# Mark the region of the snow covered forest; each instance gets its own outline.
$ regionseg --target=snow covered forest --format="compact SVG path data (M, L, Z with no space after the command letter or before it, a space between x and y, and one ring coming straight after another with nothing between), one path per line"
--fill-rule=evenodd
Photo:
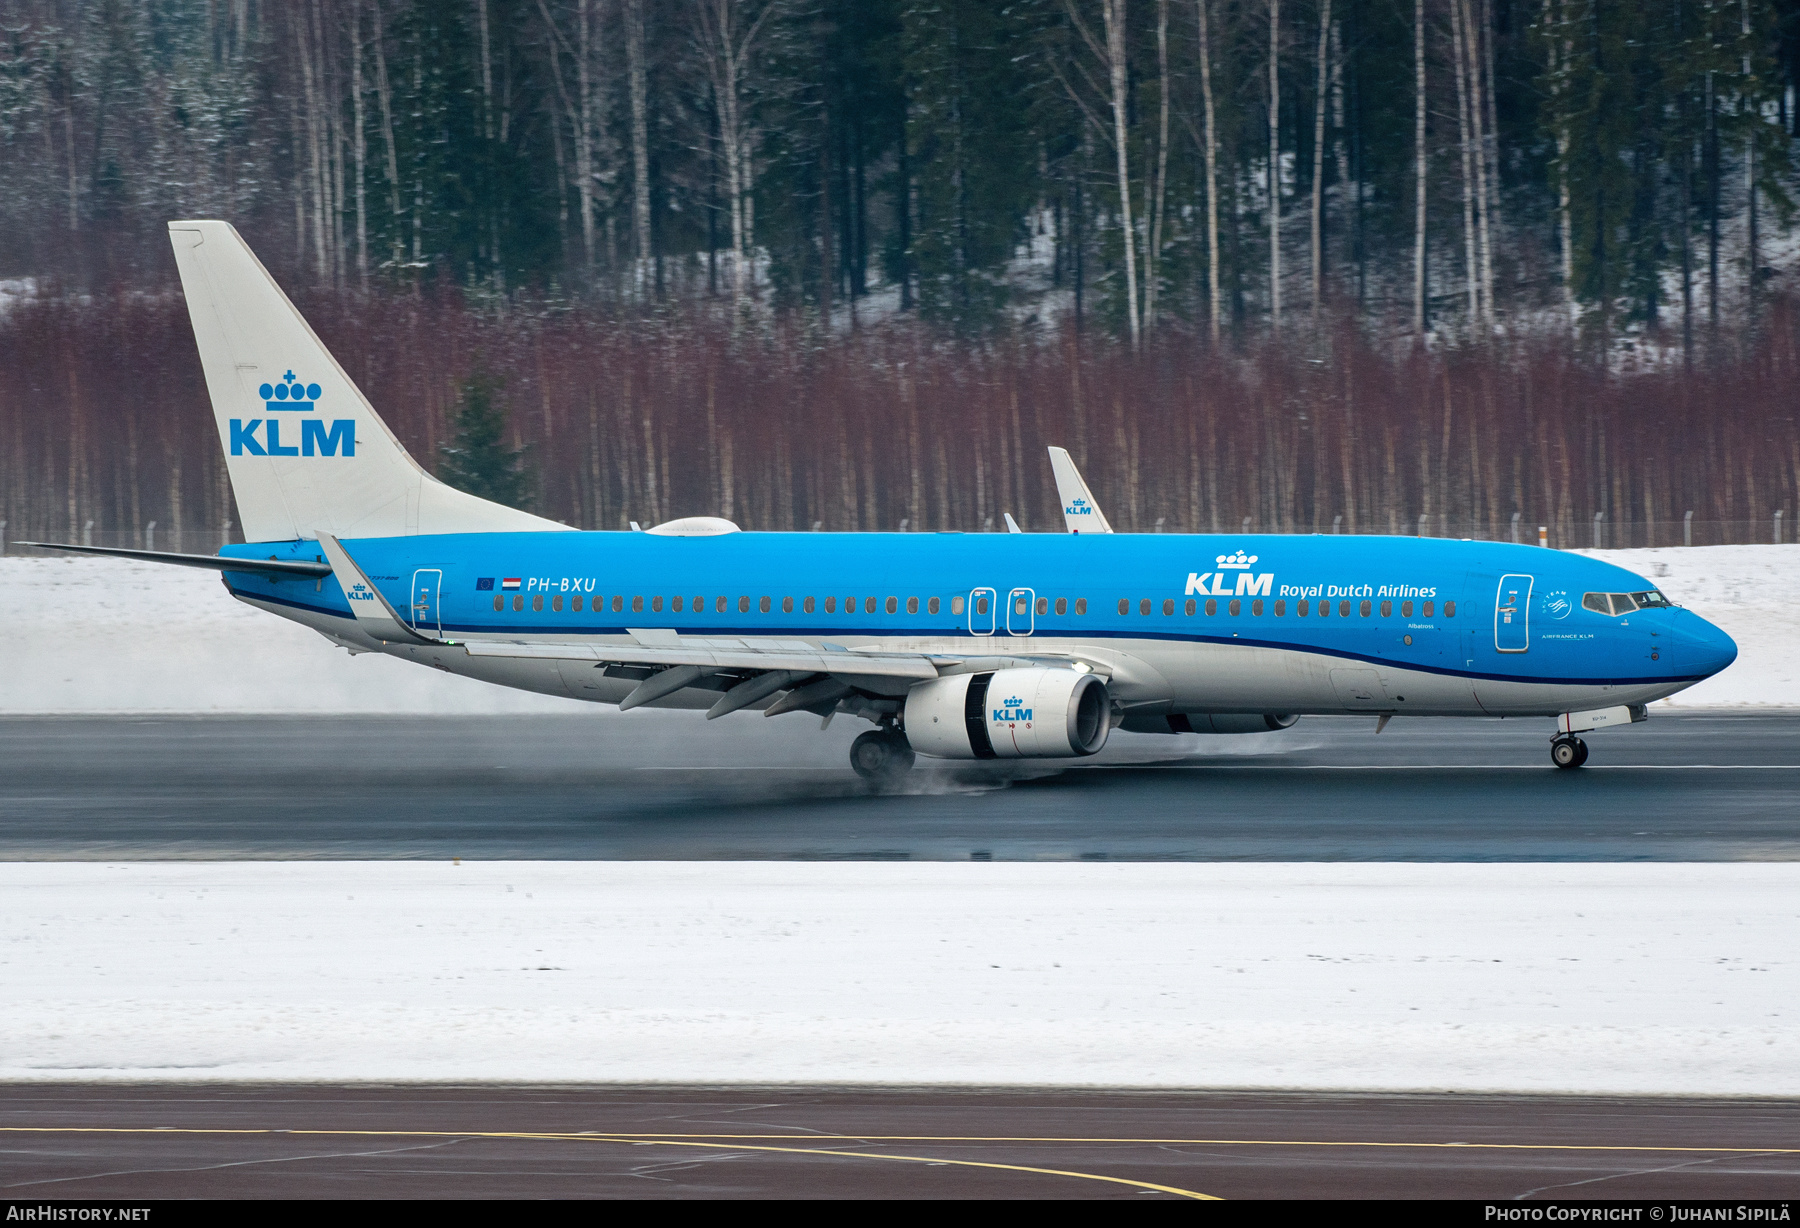
M222 530L231 511L163 228L170 217L223 216L238 226L425 465L438 467L457 406L478 374L498 390L540 511L591 528L712 511L760 528L983 528L1005 511L1052 528L1055 505L1041 446L1071 446L1121 528L1527 534L1545 524L1555 545L1678 543L1692 511L1706 540L1768 540L1797 502L1800 255L1793 230L1800 0L170 0L0 0L0 515L18 536Z

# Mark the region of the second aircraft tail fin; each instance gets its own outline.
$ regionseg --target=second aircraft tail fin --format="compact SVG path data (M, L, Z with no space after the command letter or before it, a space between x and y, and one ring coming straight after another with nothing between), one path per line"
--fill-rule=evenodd
M1112 533L1113 529L1095 502L1092 495L1066 449L1059 447L1049 447L1049 453L1061 504L1070 533Z

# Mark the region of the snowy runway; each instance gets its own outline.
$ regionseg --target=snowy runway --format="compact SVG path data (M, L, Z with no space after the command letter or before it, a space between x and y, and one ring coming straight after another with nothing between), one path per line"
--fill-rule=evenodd
M0 1078L579 1080L697 1082L838 1082L1547 1090L1799 1094L1800 864L1521 865L1243 864L345 863L0 864Z

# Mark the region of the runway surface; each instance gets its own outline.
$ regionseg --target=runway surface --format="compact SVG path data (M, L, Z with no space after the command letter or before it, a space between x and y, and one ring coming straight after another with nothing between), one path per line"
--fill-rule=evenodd
M363 717L3 718L0 730L0 859L434 858L519 859L1730 860L1800 858L1800 712L1675 716L1591 735L1588 767L1559 772L1548 765L1549 721L1396 721L1378 738L1370 720L1310 718L1288 732L1244 737L1117 737L1101 756L1075 764L922 765L895 790L875 792L846 769L845 748L858 729L840 721L824 734L810 718L710 723L679 713L467 718Z
M1800 1185L1800 1103L1600 1098L859 1089L851 1090L614 1088L0 1085L0 1199L632 1197L1214 1198L1703 1199L1791 1198Z

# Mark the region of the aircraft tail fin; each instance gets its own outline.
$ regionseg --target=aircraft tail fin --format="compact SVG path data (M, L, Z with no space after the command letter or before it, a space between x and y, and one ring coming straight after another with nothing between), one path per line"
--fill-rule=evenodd
M443 533L564 530L566 526L458 491L437 481L410 456L233 227L222 220L170 221L169 231L246 541L273 541L315 537L322 532L349 539Z
M1051 446L1048 450L1067 526L1071 533L1113 533L1112 528L1097 504L1066 449Z

